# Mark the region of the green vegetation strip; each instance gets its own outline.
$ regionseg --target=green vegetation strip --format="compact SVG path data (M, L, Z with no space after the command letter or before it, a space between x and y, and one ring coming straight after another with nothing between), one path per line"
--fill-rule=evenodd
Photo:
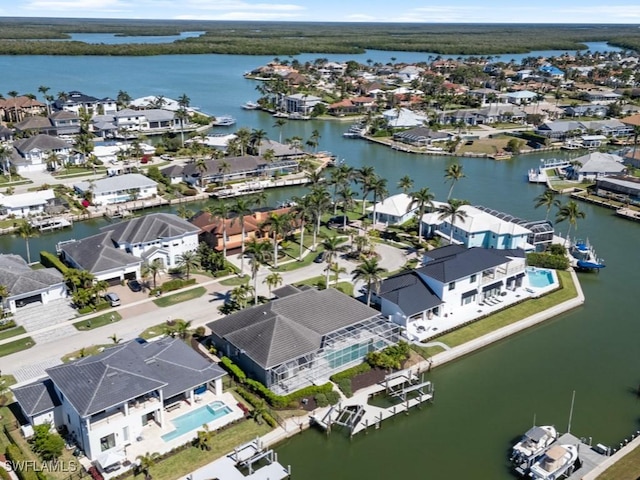
M77 359L95 355L102 352L105 349L114 346L114 342L109 344L94 345L87 347L81 349L70 353L63 356L61 359L64 363Z
M1 331L0 332L0 340L6 339L15 336L26 333L26 331L23 326L19 326L13 328Z
M640 472L640 448L636 447L633 451L626 455L598 476L598 480L637 480L638 476L638 472Z
M148 340L156 337L165 333L165 329L167 328L167 322L162 322L162 323L149 327L140 333L139 337L143 339Z
M425 359L427 359L446 350L440 346L423 346L412 344L411 346L412 350L413 350Z
M162 307L167 307L179 303L191 300L203 296L206 292L206 287L198 287L193 289L182 292L176 294L164 296L154 300L153 301L157 306Z
M562 288L540 298L527 300L521 303L505 309L476 322L444 335L433 340L442 342L451 347L457 346L509 325L513 324L530 316L569 300L577 296L577 291L569 272L565 271L557 271Z
M311 251L304 257L302 261L293 260L288 262L289 263L280 264L278 268L273 268L270 270L277 272L285 272L294 270L305 267L310 265L319 253L324 250L319 244L316 252Z
M88 319L76 322L73 324L76 329L82 331L92 330L121 320L122 316L117 312L108 312L98 316Z
M220 281L219 283L224 286L235 286L244 285L248 283L250 279L250 276L246 275L242 276L236 276Z
M34 346L35 344L34 340L30 337L26 337L15 341L0 345L0 357L8 355L24 350L28 349Z

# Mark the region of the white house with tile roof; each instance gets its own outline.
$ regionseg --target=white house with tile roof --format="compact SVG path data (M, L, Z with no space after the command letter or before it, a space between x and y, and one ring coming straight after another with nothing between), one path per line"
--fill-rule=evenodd
M13 217L21 218L44 213L45 209L55 198L55 194L52 188L45 190L41 190L19 194L8 195L0 194L0 215L15 216Z
M120 203L134 200L139 200L156 197L157 193L157 183L144 175L134 173L109 177L89 182L85 181L74 184L74 188L78 194L83 195L88 191L92 192L93 204L98 205L104 205Z
M400 225L414 217L417 210L417 205L412 205L412 200L410 196L404 193L400 193L386 198L375 205L376 222L391 225ZM374 207L370 206L366 210L373 216Z
M13 145L14 149L10 162L15 166L18 173L29 172L38 172L47 170L47 161L51 154L55 154L60 163L67 162L71 153L71 145L59 138L43 134L39 134L34 136L14 141Z

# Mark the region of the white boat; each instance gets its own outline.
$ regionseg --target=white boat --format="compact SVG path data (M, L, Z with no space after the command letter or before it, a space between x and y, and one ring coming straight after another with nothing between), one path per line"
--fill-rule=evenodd
M343 133L343 136L347 138L358 138L363 136L366 132L366 127L361 124L352 124L347 131Z
M529 472L529 477L538 480L556 480L571 473L578 458L578 448L574 445L558 445L551 446L532 466Z
M570 165L570 161L564 160L551 159L546 161L542 159L539 167L528 171L528 181L531 183L547 183L548 177L547 170L552 169L558 169L559 172L561 172Z
M580 270L587 271L598 271L606 266L604 260L598 258L594 249L587 239L586 241L579 240L573 241L569 249L569 252L571 256L571 262L572 266Z
M534 426L526 432L520 440L513 446L511 454L511 460L519 473L524 474L533 464L558 437L558 431L552 426Z
M258 103L250 101L249 101L242 105L242 107L243 109L248 110L255 110L259 108L260 106Z
M272 115L272 116L276 118L289 118L289 114L285 112L277 112Z
M304 115L298 112L294 112L290 114L288 118L292 120L310 120L311 118L312 117L308 115Z
M236 119L232 117L227 115L222 115L224 116L216 116L212 124L214 126L231 126L235 124L236 123Z

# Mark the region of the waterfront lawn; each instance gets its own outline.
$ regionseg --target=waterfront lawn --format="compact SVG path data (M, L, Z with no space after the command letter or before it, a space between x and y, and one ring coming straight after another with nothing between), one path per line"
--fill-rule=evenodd
M149 327L139 334L138 337L147 340L157 337L164 334L167 326L168 326L166 322L163 322L156 325Z
M219 283L224 286L238 286L247 284L250 280L251 277L248 275L245 275L241 276L235 276L220 281Z
M117 312L108 312L101 315L84 320L79 321L74 323L73 326L78 330L82 331L86 331L105 326L106 325L120 321L123 317Z
M636 480L640 471L640 448L636 447L633 451L623 457L597 477L600 480Z
M179 303L191 300L203 296L206 292L206 287L198 287L193 289L171 295L164 296L153 300L153 303L160 307L167 307Z
M35 344L34 340L30 337L26 337L18 340L0 345L0 357L8 355L24 350L28 349L34 346Z
M159 462L151 467L149 472L155 480L172 480L182 477L230 452L238 445L243 444L268 433L271 429L266 423L259 425L254 421L247 420L215 433L210 443L212 449L206 450L191 446ZM141 473L133 478L137 480L143 480L145 476Z
M0 340L6 339L15 336L26 333L26 331L23 326L18 326L12 328L1 331L0 332Z
M451 347L457 346L514 323L573 298L577 296L577 290L572 280L570 272L564 271L557 271L562 288L542 297L527 300L521 303L505 309L457 330L439 337L433 340L442 342Z
M486 138L473 140L473 144L467 145L463 141L456 151L459 154L465 154L469 153L474 154L482 154L491 155L501 150L505 150L508 143L511 137L505 137L501 136L496 138Z
M114 342L110 344L93 345L88 347L84 347L81 349L70 353L63 356L61 359L64 364L77 359L92 356L102 352L107 348L114 346Z
M446 350L443 347L438 345L430 346L422 346L414 344L411 344L411 349L426 360L435 355Z

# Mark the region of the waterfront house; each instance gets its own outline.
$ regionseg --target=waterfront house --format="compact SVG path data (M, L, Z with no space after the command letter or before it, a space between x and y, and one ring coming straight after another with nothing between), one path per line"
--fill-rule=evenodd
M59 138L43 134L39 134L34 136L14 141L13 145L14 151L10 161L15 167L19 174L26 172L41 172L47 170L47 163L54 154L58 163L63 164L69 160L71 152L71 145Z
M546 64L539 67L538 70L543 76L553 79L559 79L557 80L563 79L565 75L564 71L563 71L556 67L550 64Z
M284 96L284 103L286 112L291 113L299 113L303 115L310 115L316 105L322 103L322 99L316 96L300 93Z
M205 169L201 171L194 162L185 165L183 172L183 178L185 182L192 184L197 184L204 186L210 183L223 183L231 181L260 178L267 178L276 175L298 172L299 166L298 161L284 159L270 162L266 161L263 157L246 155L238 157L227 157L223 159L210 159L205 161Z
M21 256L12 254L0 254L0 284L7 288L8 295L1 299L3 308L15 314L18 308L29 304L38 303L45 305L52 301L67 298L67 289L62 275L56 268L45 268L33 270Z
M151 198L157 196L157 183L145 176L140 174L124 174L126 175L114 176L101 179L89 181L85 181L74 184L75 191L80 195L85 195L90 192L93 205L104 205L120 203L130 201Z
M150 133L171 131L180 126L174 112L162 109L152 109L142 110L124 109L115 113L114 118L114 123L118 130L132 131Z
M81 111L85 111L92 117L96 115L114 115L117 111L117 102L113 99L107 97L100 99L83 93L78 91L71 91L64 95L59 97L52 105L54 110L64 110L80 116Z
M386 198L382 201L375 204L376 219L376 223L382 223L388 225L400 225L406 222L415 216L417 209L417 204L411 207L412 199L409 195L401 193ZM370 205L367 209L371 217L373 215L374 207Z
M210 341L221 355L229 357L252 378L259 381L278 394L287 394L309 385L326 382L331 375L361 363L369 352L378 351L399 341L399 327L384 318L375 310L333 288L320 291L313 289L301 290L290 287L288 294L264 304L250 307L207 324L211 332Z
M594 152L574 159L575 164L569 170L569 177L578 181L587 180L593 180L600 178L619 175L627 170L626 166L623 163L623 158L618 155L598 152Z
M396 128L409 128L421 126L428 121L427 117L414 112L406 108L403 107L399 109L390 109L382 113L383 118L384 118L389 126Z
M55 129L51 121L48 117L40 115L33 116L26 116L20 121L14 124L15 133L21 133L28 137L36 134L55 135Z
M160 173L167 179L168 179L171 184L180 184L183 180L184 172L183 174L184 167L181 165L174 164L160 170Z
M432 130L428 127L422 127L422 126L403 131L394 134L394 140L398 141L419 147L424 147L433 145L437 143L444 142L451 138L451 134L446 132L441 132Z
M196 415L203 407L201 400L224 402L222 382L224 371L195 352L180 339L167 337L153 342L139 342L134 340L108 348L96 355L77 359L68 363L48 368L46 378L11 388L29 427L49 422L53 427L66 430L68 443L75 443L89 459L105 469L117 462L135 461L135 456L150 451L162 453L178 445L170 440L181 438L181 444L192 440L202 424L178 431L171 420L186 414ZM237 418L241 415L228 415L224 423Z
M74 135L80 133L80 119L78 115L72 112L63 110L51 114L49 118L55 130L55 135Z
M6 195L0 193L0 215L18 218L23 218L44 213L47 207L53 204L55 197L54 189L47 189L45 190L39 190L20 194Z
M501 97L505 98L507 102L513 104L518 105L522 105L530 103L536 100L539 95L533 92L526 90L521 90L523 91L518 91L506 93L501 95Z
M488 249L500 249L504 250L521 249L528 251L543 249L545 245L551 242L553 235L553 228L549 222L530 222L516 217L479 206L464 205L460 208L466 215L463 219L456 219L453 228L453 242L466 248L481 247ZM436 235L448 240L451 236L452 225L450 218L440 218L440 212L434 211L425 214L422 218L424 236L431 237ZM442 202L433 201L435 209L446 205Z
M640 206L640 179L629 176L612 176L604 178L596 178L595 192L599 196L608 198L612 198L618 201L633 203Z
M34 116L46 114L46 105L33 98L26 96L17 96L4 99L0 99L0 120L14 123L19 122L28 116Z

